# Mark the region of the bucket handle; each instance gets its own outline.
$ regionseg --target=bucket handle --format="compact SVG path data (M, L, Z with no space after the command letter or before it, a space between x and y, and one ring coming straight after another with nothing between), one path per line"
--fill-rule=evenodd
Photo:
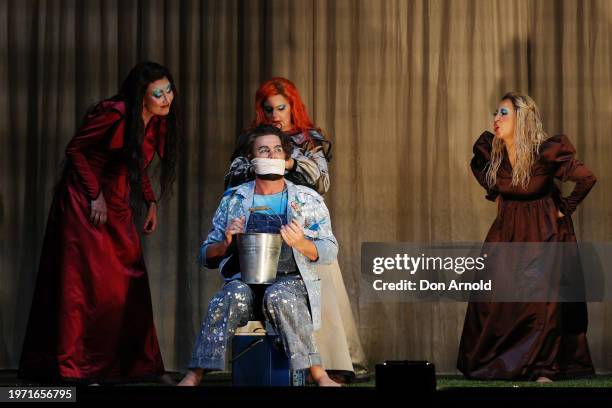
M272 209L271 207L267 206L258 206L256 207L250 207L249 210L251 214L261 211L268 211L272 212L271 216L272 215L277 217L279 221L279 225L281 226L283 225L283 221L281 216Z
M242 357L256 346L264 341L264 339L257 339L252 342L242 351L233 358L231 359L230 363L235 361Z

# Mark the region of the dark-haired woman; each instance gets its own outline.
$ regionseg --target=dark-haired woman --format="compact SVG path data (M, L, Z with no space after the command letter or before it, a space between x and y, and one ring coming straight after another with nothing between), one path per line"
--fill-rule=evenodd
M56 189L49 216L41 255L36 285L20 362L20 377L45 381L77 381L86 383L154 378L164 374L164 369L153 320L150 290L138 232L133 217L146 204L143 232L151 235L157 228L157 200L146 170L156 151L161 159L161 196L170 191L174 180L179 130L175 84L168 69L156 63L143 62L133 68L115 97L100 102L88 112L81 126L67 146L64 172Z

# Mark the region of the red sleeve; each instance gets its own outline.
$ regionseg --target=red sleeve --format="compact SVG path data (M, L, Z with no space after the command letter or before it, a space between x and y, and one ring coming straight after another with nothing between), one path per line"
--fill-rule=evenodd
M146 203L148 204L152 202L157 202L156 197L154 192L152 188L151 182L148 176L147 169L142 167L141 174L141 179L143 196Z
M164 158L165 145L168 125L167 124L167 119L163 118L160 122L158 130L157 144L157 148L156 149L158 154L160 158Z
M480 136L473 146L473 151L474 155L470 163L471 169L475 177L481 186L487 190L487 194L485 198L491 201L495 201L499 193L497 190L496 186L490 187L487 182L486 177L486 173L487 167L491 159L492 144L494 136L492 133L485 131Z
M106 109L100 104L90 112L87 115L81 126L67 146L65 151L66 155L74 167L85 188L87 193L92 200L98 197L100 190L99 181L97 176L91 169L88 159L88 154L90 150L97 147L100 148L105 145L100 143L109 133L111 129L115 129L123 117L119 111L112 109Z
M596 182L596 177L588 167L574 157L576 150L569 140L566 135L558 135L550 138L543 143L541 151L544 161L553 166L554 176L564 182L569 180L575 183L575 187L569 196L559 198L559 208L562 213L566 215L571 215L576 209L578 205L588 194Z
M154 130L151 129L145 137L145 143L143 143L143 167L141 171L142 189L144 199L146 203L155 202L157 201L150 179L147 172L147 168L153 158L156 150L160 158L164 158L165 139L167 131L167 122L165 118L160 118L156 117L152 119L158 121L153 128Z

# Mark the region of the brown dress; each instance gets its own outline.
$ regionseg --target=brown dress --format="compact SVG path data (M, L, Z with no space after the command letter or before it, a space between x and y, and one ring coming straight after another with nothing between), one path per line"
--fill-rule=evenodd
M527 303L515 303L471 302L468 306L458 356L458 368L467 378L484 379L520 379L529 380L544 376L554 379L592 375L594 371L586 338L587 322L586 304L582 302L562 303L541 302ZM552 136L541 145L538 158L532 169L532 175L527 188L511 186L512 168L507 155L503 160L498 171L496 185L488 187L485 176L491 154L493 134L485 131L475 143L471 168L477 180L487 191L486 198L492 201L501 196L498 214L486 237L486 242L576 242L571 215L596 182L596 178L587 167L574 158L575 150L566 136ZM554 179L576 182L575 187L570 196L562 197ZM561 211L566 217L557 218L557 210Z

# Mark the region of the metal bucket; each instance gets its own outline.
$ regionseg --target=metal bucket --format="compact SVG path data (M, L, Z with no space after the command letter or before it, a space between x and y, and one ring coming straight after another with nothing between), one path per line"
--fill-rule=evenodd
M264 233L243 233L237 235L237 244L242 281L248 284L270 284L275 282L281 249L282 241L280 234Z

